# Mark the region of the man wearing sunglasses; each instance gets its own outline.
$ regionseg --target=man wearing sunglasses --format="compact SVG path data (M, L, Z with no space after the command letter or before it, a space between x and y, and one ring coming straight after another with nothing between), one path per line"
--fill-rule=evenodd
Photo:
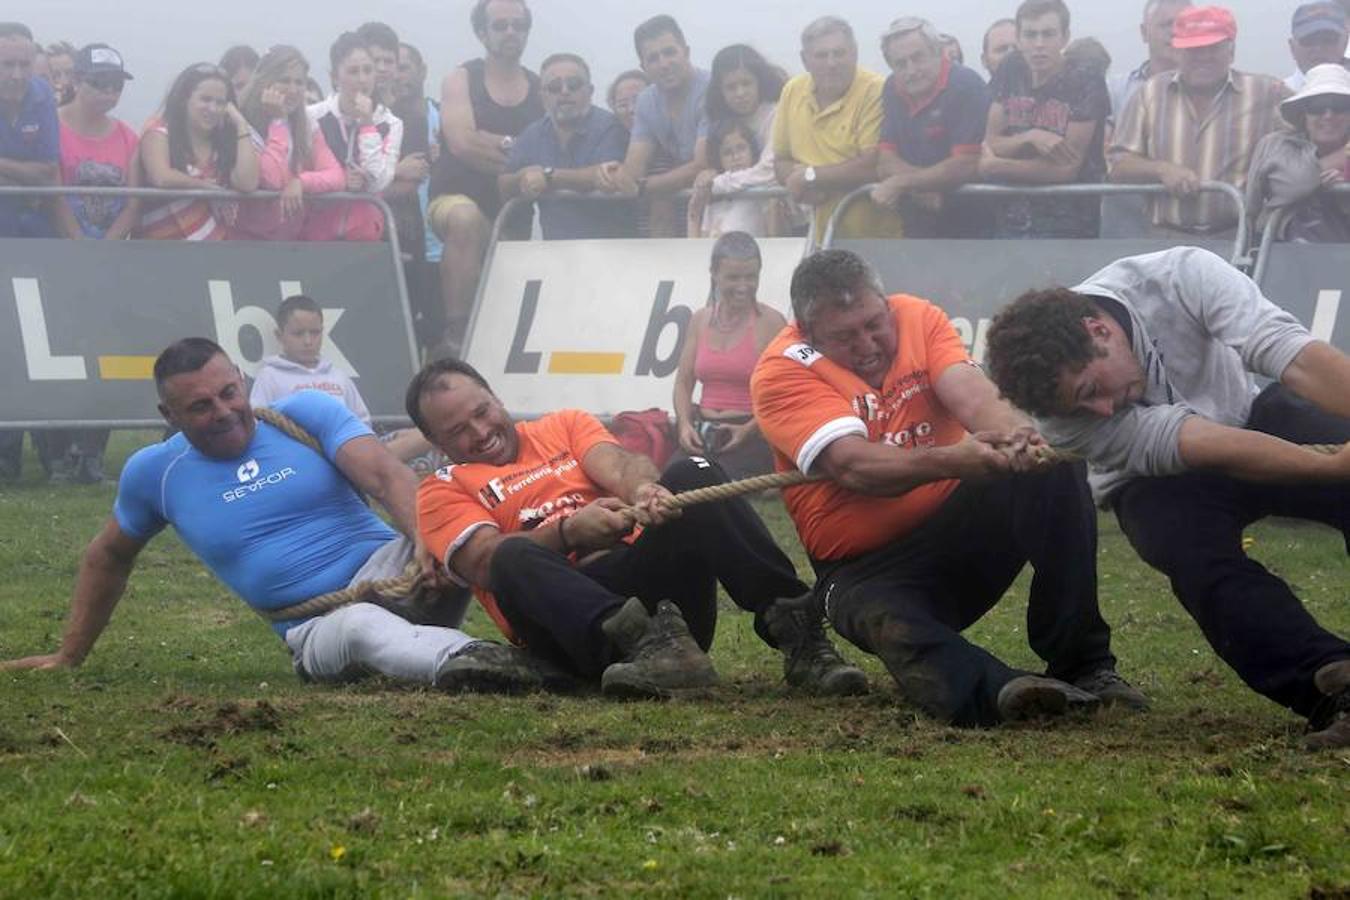
M545 197L560 191L583 193L619 193L619 173L628 142L626 130L613 114L592 104L594 89L589 68L582 58L568 52L549 56L540 69L545 116L520 134L508 156L507 171L497 179L502 198L539 199L541 226L544 239L608 239L632 236L636 223L631 205L598 199Z
M518 134L544 115L538 77L521 64L532 23L531 11L524 0L477 0L471 13L471 27L485 49L484 57L466 62L444 78L441 93L441 152L432 170L427 220L431 230L445 244L440 267L445 318L445 336L436 354L457 356L464 336L492 224L502 206L496 178L506 170L507 157ZM512 222L511 234L529 230L529 218Z

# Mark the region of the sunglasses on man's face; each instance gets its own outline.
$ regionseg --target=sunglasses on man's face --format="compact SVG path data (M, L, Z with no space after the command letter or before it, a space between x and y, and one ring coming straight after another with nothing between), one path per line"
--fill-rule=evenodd
M528 20L521 18L517 19L499 19L493 20L490 24L491 30L500 33L504 33L509 30L523 34L528 32L530 26Z
M98 91L105 93L120 93L123 89L125 84L124 79L114 76L109 77L94 77L82 79L85 84Z
M584 78L577 76L550 80L544 86L544 90L555 96L565 93L574 93L584 88L587 83Z
M1306 101L1304 108L1306 115L1316 117L1327 113L1342 114L1350 113L1350 97L1332 97L1328 98L1319 98Z

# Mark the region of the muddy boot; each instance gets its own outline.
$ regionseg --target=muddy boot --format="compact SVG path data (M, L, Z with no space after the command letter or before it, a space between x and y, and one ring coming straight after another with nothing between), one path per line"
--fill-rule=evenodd
M784 675L788 684L823 696L848 696L868 693L868 683L864 671L844 661L824 632L823 621L814 603L813 595L808 593L799 597L779 599L764 613L764 624L784 658Z
M476 641L444 662L436 674L435 687L448 692L501 693L524 693L545 689L545 679L536 665L524 650L487 641Z
M997 697L997 709L1003 721L1017 721L1060 716L1076 712L1094 712L1101 704L1101 700L1096 696L1070 684L1055 679L1031 675L1022 675L1014 678L1002 687Z
M639 598L631 598L601 624L602 631L623 655L623 660L607 667L602 674L601 691L606 696L626 698L666 698L676 691L711 687L718 682L718 677L710 660L694 641L678 608L669 601L660 601L655 616L649 616Z
M1129 683L1112 668L1105 668L1076 679L1073 685L1098 697L1104 706L1118 706L1137 711L1146 711L1150 709L1150 701L1146 695Z
M1320 667L1313 680L1319 691L1327 697L1327 702L1309 719L1309 733L1305 739L1305 746L1311 750L1322 750L1350 748L1350 660L1343 660Z

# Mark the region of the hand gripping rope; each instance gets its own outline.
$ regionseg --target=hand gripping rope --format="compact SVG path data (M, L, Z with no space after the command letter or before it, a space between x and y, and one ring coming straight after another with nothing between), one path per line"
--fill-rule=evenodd
M274 622L305 618L320 615L372 596L390 600L408 596L424 580L417 563L410 563L400 576L354 584L341 590L321 595L295 605L263 613L264 617ZM773 489L783 489L825 479L794 471L773 473L682 492L663 505L668 509L681 510L702 504L721 501ZM254 408L255 416L303 444L321 452L318 442L294 421L280 413L266 408ZM1037 459L1046 465L1074 461L1080 457L1047 448L1036 450ZM1342 445L1316 444L1304 448L1323 454L1333 455L1341 451Z

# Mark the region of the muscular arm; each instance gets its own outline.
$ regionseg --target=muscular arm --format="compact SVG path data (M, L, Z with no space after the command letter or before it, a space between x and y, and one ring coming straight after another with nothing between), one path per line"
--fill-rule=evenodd
M1327 413L1345 418L1350 418L1350 357L1323 341L1316 341L1304 347L1285 370L1281 377L1282 384Z
M835 440L821 454L812 472L823 474L841 486L855 493L874 496L899 496L924 484L940 480L1006 472L1009 467L1007 456L992 447L969 438L957 445L931 449L904 450L887 444L869 441L856 434Z
M8 186L29 186L33 187L50 186L57 184L59 179L59 165L54 161L21 161L0 157L0 184Z
M460 67L447 75L442 84L441 102L442 114L441 130L450 152L461 161L472 168L488 174L500 174L506 166L506 156L501 147L502 136L478 130L469 93L468 71Z
M974 365L959 364L950 366L939 375L934 387L941 404L970 432L998 432L1011 433L1020 429L1034 427L1031 419L1001 398L996 387L983 371Z
M916 193L949 191L975 180L978 176L979 158L977 154L967 153L952 156L935 165L927 167L918 167L905 162L896 152L887 148L879 148L877 163L877 176L879 180L897 179L906 192Z
M877 149L873 148L845 162L815 167L816 179L814 186L818 189L835 191L852 189L877 180Z
M635 504L641 501L639 490L642 486L656 483L660 477L660 473L648 457L626 451L615 443L601 443L590 449L581 462L582 468L589 478L607 494L630 504Z
M123 593L137 556L144 545L122 532L115 520L109 519L102 530L87 547L82 558L71 602L71 610L59 650L54 654L31 657L0 663L0 669L42 669L74 667L82 663L107 625Z
M1261 483L1296 483L1350 480L1350 447L1333 456L1318 453L1264 433L1225 426L1193 414L1182 424L1179 434L1179 447L1182 459L1190 469L1215 471L1239 480Z
M378 502L390 515L396 528L408 537L416 537L416 500L417 480L411 469L405 466L374 437L369 435L350 440L339 449L335 458L338 468L360 490Z

